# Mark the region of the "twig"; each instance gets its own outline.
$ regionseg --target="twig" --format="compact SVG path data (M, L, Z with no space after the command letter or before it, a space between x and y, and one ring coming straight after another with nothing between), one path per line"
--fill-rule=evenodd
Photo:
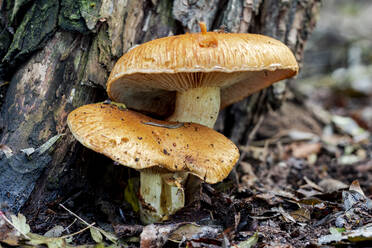
M65 235L58 238L67 238L78 234L83 232L88 229L92 227L94 228L95 222L94 222L90 224L86 227L74 233Z
M263 116L262 114L259 118L259 119L248 136L248 140L247 144L250 144L252 141L258 130L265 118L264 114Z
M26 237L26 238L31 240L32 239L20 230L6 217L4 213L0 210L0 216L10 225L25 237Z
M74 213L70 210L66 208L63 204L59 204L60 206L72 215L74 216L82 222L88 226L90 225L92 224L90 224L84 220L76 214Z
M66 229L69 233L69 228L75 223L77 219L75 218L73 222L65 228L64 229L63 231L66 231Z
M92 228L104 235L104 236L112 242L114 242L113 239L113 237L110 237L108 233L105 231L97 227L93 226L95 223L90 224L84 220L76 214L74 213L70 210L66 208L63 204L59 204L60 206L72 215L74 216L82 222L91 228ZM115 238L114 236L115 240L117 240L116 236Z
M9 81L5 81L5 82L0 83L0 87L4 86L9 84Z

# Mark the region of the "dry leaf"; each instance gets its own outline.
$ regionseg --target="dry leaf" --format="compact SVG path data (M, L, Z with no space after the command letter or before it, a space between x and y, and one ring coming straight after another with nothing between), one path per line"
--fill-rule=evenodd
M351 184L349 188L350 192L352 190L357 192L361 194L364 198L366 197L362 189L361 188L358 180L354 180Z
M318 154L320 151L322 147L323 146L319 143L294 143L290 145L292 151L292 155L297 158L306 158L311 155L314 154Z
M61 236L64 230L64 227L60 225L57 225L55 226L51 229L47 231L44 235L46 237L57 237Z
M12 215L11 216L12 224L18 229L16 230L20 232L24 235L27 235L30 231L30 227L26 222L26 217L23 215L19 213L18 212L18 216Z
M328 179L324 179L319 182L319 186L325 191L323 192L329 193L343 189L345 189L349 186L344 183L338 180L330 178L326 178Z
M88 228L90 229L90 233L93 240L97 243L101 243L103 241L103 237L101 233L99 233L101 232L93 228Z
M187 240L194 239L198 239L204 237L211 238L215 238L222 230L222 229L218 227L206 226L202 226L192 223L181 226L174 231L172 233L169 237L169 240L171 240L175 242L180 242L185 239Z

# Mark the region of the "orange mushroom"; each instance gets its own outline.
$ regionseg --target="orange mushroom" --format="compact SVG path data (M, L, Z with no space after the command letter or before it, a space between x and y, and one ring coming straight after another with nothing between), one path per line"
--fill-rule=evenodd
M115 65L110 75L107 85L107 92L112 100L125 103L131 109L163 115L169 114L169 109L175 109L168 118L169 121L193 122L213 127L220 109L240 100L251 94L269 86L275 82L296 75L298 71L298 65L294 56L288 47L281 42L272 38L258 34L206 32L205 24L200 23L202 33L193 33L167 37L150 41L132 49L121 57Z
M223 180L229 173L239 158L239 152L236 146L226 137L210 128L195 123L176 123L156 120L139 113L126 109L114 104L99 103L86 105L74 110L69 114L67 122L72 133L78 141L87 147L108 157L121 164L140 171L141 218L145 224L161 220L184 206L184 194L182 185L188 172L209 183L215 183Z

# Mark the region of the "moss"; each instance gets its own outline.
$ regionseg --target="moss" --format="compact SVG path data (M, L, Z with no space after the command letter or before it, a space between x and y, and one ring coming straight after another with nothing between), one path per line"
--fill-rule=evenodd
M56 23L58 11L58 2L54 1L42 0L37 0L32 6L30 10L26 14L16 31L12 42L7 53L2 61L4 63L14 66L18 62L25 59L25 55L29 54L42 46L47 39L53 34L56 28Z
M99 13L101 4L101 0L62 0L61 4L61 8L59 16L59 26L64 29L69 31L78 32L84 34L91 32L95 27L98 20L100 18Z
M101 2L100 0L80 0L80 12L85 21L86 25L87 26L89 30L93 30L95 27L97 22L100 17L99 12L100 12Z
M89 32L89 30L86 25L84 20L80 12L80 1L72 0L62 0L61 3L61 7L58 19L58 25L63 29L70 31L82 33L84 34Z

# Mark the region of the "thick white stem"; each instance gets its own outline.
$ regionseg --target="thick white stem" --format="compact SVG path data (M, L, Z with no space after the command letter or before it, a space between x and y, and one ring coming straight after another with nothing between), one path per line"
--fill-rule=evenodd
M196 88L190 89L184 92L177 92L174 114L168 118L169 121L188 122L198 123L212 128L217 120L218 114L220 107L220 87L204 87L202 88Z
M140 212L142 222L146 224L163 221L163 220L183 207L185 200L184 191L182 186L187 176L185 173L163 173L154 169L146 169L140 171L140 195L141 199L140 204L141 211Z

